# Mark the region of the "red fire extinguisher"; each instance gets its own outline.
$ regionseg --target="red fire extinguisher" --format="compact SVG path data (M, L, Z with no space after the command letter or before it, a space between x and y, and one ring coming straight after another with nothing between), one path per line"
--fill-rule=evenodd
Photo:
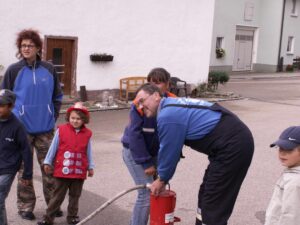
M150 225L174 225L174 222L180 222L180 218L174 216L174 212L176 203L176 194L174 191L170 190L166 190L162 192L157 196L156 196L151 193L150 200Z

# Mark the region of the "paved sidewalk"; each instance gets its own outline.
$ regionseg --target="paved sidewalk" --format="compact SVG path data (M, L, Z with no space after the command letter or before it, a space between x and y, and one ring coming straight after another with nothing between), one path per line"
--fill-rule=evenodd
M296 71L298 72L287 72L269 73L251 73L253 72L245 73L231 73L230 76L230 80L248 79L266 79L283 78L289 78L291 77L296 78L300 78L300 71Z

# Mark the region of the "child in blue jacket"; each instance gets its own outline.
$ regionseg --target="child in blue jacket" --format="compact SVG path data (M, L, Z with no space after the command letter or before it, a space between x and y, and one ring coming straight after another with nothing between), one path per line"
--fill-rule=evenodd
M136 185L149 183L153 183L153 176L156 175L156 159L159 147L159 144L157 131L156 118L148 118L144 116L141 110L140 111L137 104L134 100L130 110L130 120L128 125L125 129L122 139L123 149L123 159ZM147 225L150 207L150 191L145 189L143 190L139 190L136 202L134 208L130 225ZM148 82L153 83L163 92L165 97L177 97L173 94L168 92L170 78L170 74L164 68L155 68L150 71L147 78Z

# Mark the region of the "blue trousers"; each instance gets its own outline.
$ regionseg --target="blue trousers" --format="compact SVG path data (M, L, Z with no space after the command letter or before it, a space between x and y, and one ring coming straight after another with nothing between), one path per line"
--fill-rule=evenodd
M1 175L0 176L0 224L3 225L7 225L7 217L6 212L5 201L11 188L12 183L16 174L3 174Z
M139 189L133 212L130 225L147 225L149 216L150 206L150 191L147 189ZM147 176L144 171L144 168L139 164L138 164L133 160L132 155L130 149L124 147L123 150L123 159L136 185L144 184L153 182L153 177L151 176Z

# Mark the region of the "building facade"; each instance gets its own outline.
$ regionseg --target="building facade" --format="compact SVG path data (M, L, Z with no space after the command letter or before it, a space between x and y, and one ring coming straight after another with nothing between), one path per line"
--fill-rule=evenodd
M289 64L293 64L293 59L300 56L300 27L296 24L300 24L300 0L230 0L224 1L220 0L216 0L215 5L214 22L210 61L210 70L241 71L270 72L274 72L279 70ZM225 55L216 54L216 49L221 49L225 51Z
M212 36L214 1L196 0L167 0L163 1L157 0L144 1L136 0L125 1L121 0L91 0L87 1L81 0L54 0L50 2L37 0L7 0L2 3L0 9L1 18L0 22L1 30L0 63L5 68L0 72L2 76L8 65L16 61L15 54L17 50L15 44L16 34L23 29L32 28L38 30L44 39L43 59L51 61L56 65L61 77L65 94L70 95L75 95L81 86L85 86L88 91L118 88L120 78L131 76L145 76L153 67L164 67L173 75L192 83L206 81L209 67L209 59ZM95 62L90 60L90 54L108 54L113 56L113 61L103 62Z

